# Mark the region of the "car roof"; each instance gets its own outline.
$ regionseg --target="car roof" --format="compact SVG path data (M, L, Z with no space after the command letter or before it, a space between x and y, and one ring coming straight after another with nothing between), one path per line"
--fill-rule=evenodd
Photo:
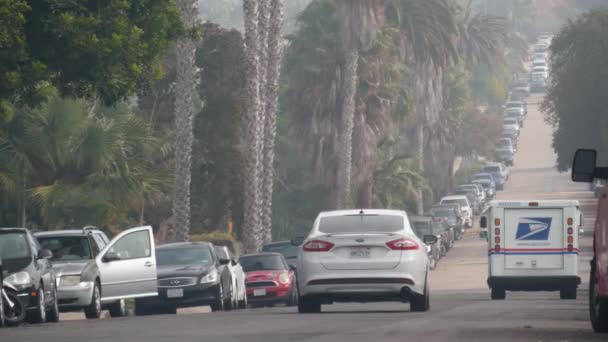
M73 229L75 230L62 230L50 231L36 232L33 234L37 237L44 237L65 236L84 236L88 235L82 230L79 230ZM92 231L88 231L86 232L90 232Z
M276 256L283 257L282 254L275 252L262 252L258 253L254 253L242 255L240 258L248 257L265 256Z
M1 229L0 227L0 231L14 231L27 232L28 230L27 228L23 228L9 227L2 227Z
M156 246L156 249L174 249L196 247L212 247L213 245L212 243L203 241L195 241L193 242L181 242L164 244Z
M444 196L441 200L441 201L445 200L462 199L467 199L468 201L468 197L465 195L452 195L448 196Z
M423 222L432 221L433 219L433 217L431 216L422 216L416 215L418 216L410 216L410 221L415 222Z
M319 213L319 218L328 217L344 216L353 215L386 215L405 216L405 212L401 210L377 209L351 209L349 210L344 210L326 211Z

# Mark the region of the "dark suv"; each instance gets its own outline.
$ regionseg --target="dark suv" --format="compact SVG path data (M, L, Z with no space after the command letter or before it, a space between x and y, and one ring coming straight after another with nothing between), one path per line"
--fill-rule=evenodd
M48 261L52 256L52 252L46 249L42 249L36 239L28 229L20 228L0 228L0 258L3 264L4 281L15 287L18 291L18 295L27 311L27 318L30 323L59 322L59 315L55 275Z
M228 259L220 259L215 252L213 244L208 242L187 242L183 243L174 243L158 246L156 250L158 282L158 296L136 300L136 315L159 314L175 314L178 308L209 305L213 311L220 311L230 307L232 297L230 292L232 288L232 280L230 270L225 266L232 261Z

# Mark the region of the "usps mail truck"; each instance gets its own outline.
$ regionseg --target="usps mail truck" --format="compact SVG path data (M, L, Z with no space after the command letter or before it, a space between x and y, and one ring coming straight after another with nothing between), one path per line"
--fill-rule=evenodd
M505 299L506 291L560 291L560 299L576 299L577 288L580 283L578 271L578 236L582 218L580 213L578 201L552 201L548 200L532 201L492 201L481 219L481 227L486 233L488 242L489 268L488 284L491 290L491 298L496 300Z

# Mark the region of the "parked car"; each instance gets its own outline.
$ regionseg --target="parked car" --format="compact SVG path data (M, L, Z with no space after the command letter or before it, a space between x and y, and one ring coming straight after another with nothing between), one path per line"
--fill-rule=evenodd
M232 254L228 247L224 246L214 246L214 249L219 260L229 259L231 261L226 266L230 272L232 280L231 298L231 309L241 308L243 309L247 308L248 301L246 291L246 275L241 266Z
M474 200L477 206L478 206L477 210L480 211L483 206L485 198L485 194L482 190L480 193L478 186L471 184L466 184L458 186L454 189L454 193L458 195L464 195L471 194L471 196Z
M437 206L433 206L430 210L430 216L444 219L452 229L454 233L454 240L460 240L464 234L465 230L463 221L460 217L457 207L450 205L441 205Z
M421 241L411 227L407 214L403 211L375 209L369 210L348 210L325 212L320 213L315 220L311 232L305 240L298 258L298 286L300 293L298 308L299 313L317 313L321 311L321 305L339 302L367 302L386 301L409 302L411 311L428 311L430 306L430 292L428 279L429 261L425 244L434 244L438 239L432 235L425 235Z
M119 317L127 315L124 299L109 301L102 304L101 295L104 289L101 288L101 276L95 258L108 243L109 239L104 232L89 226L79 230L65 230L38 232L34 234L42 247L51 251L54 256L49 260L57 278L59 308L61 312L83 310L86 318L91 319L99 318L102 310L107 309L112 317Z
M500 149L501 148L512 148L515 152L516 150L516 149L511 139L509 138L501 138L497 140L496 144L496 148Z
M517 120L518 125L522 128L524 127L524 123L525 115L522 109L512 108L510 108L505 111L503 115L503 120L506 119L513 119Z
M496 183L497 190L503 190L505 182L508 178L508 172L504 164L500 163L487 163L481 170L482 173L487 173L491 174Z
M521 92L526 96L527 96L531 93L530 84L530 80L526 78L519 78L514 81L512 85L512 91L516 92L517 91Z
M489 180L492 184L493 187L496 188L496 183L494 178L492 174L490 173L484 172L480 172L471 176L471 181L475 181L477 180L484 179Z
M29 230L24 228L0 228L0 258L3 264L4 281L14 287L17 291L17 295L27 312L27 322L34 323L59 322L59 314L56 281L55 274L48 260L52 257L52 252L41 248L38 242Z
M175 314L178 308L209 305L212 311L220 311L232 308L231 293L231 274L226 265L230 263L231 259L220 259L215 252L213 244L206 242L186 242L160 245L156 250L156 255L158 263L158 296L146 298L137 298L135 302L136 315L167 314Z
M255 306L273 305L277 303L283 303L289 306L297 305L298 299L298 291L296 280L295 267L290 267L281 253L277 253L265 252L263 253L251 254L242 256L239 260L246 274L246 278L247 294L250 305Z
M299 247L294 245L289 239L284 241L277 241L268 243L263 246L262 251L265 252L274 252L282 254L285 259L290 266L295 266L297 262L297 258L299 251Z
M512 118L504 118L503 121L503 130L508 129L512 129L516 131L518 136L520 134L520 130L521 128L518 122L518 119Z
M503 129L503 131L501 137L503 138L507 138L511 139L513 146L514 149L516 149L518 144L518 131L508 128L507 129Z
M536 52L538 53L534 53L532 57L532 60L548 60L549 54L548 56L548 52Z
M510 101L506 102L505 107L508 110L521 110L524 115L527 115L528 112L527 103L526 101Z
M412 216L410 219L412 227L419 238L422 238L426 235L433 235L437 237L437 243L427 245L427 252L429 260L429 268L432 270L436 268L437 263L441 257L445 255L447 251L443 244L443 235L448 235L448 233L444 231L440 231L433 226L432 221L432 217L426 216Z
M531 74L531 86L532 92L542 92L546 90L547 84L548 73L544 72L534 72L532 73Z
M462 195L466 196L472 209L473 209L473 215L479 215L482 209L483 205L483 204L477 196L476 193L473 192L469 189L465 191L456 189L454 192L455 195Z
M436 204L431 207L429 211L429 216L433 216L433 213L436 211L450 209L454 210L457 214L460 225L464 228L466 225L467 220L468 212L462 210L462 207L460 203L456 202L452 203L444 204Z
M462 212L464 215L464 222L466 227L472 228L473 210L467 196L463 195L454 195L452 196L445 196L440 200L439 204L446 204L459 203L461 207Z
M500 148L496 150L496 159L500 161L509 166L513 166L514 164L514 155L515 153L513 149L508 147L506 148ZM497 185L497 188L500 189L500 186Z

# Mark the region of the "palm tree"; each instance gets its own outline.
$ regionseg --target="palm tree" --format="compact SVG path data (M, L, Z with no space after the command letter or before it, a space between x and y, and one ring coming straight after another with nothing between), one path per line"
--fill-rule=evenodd
M361 0L337 0L336 3L338 16L340 23L341 40L343 45L344 66L343 71L344 79L341 91L340 131L338 140L337 167L337 184L335 204L335 208L344 208L350 206L351 202L352 145L355 109L355 99L358 81L358 75L359 51L371 48L378 32L384 26L384 0L375 0L371 1Z
M195 44L192 35L186 34L178 39L176 46L177 59L176 74L175 124L175 167L173 193L173 224L168 234L168 242L186 241L189 239L190 219L190 189L191 181L193 134L193 98L195 82ZM187 31L192 31L197 21L198 13L196 0L176 0L182 23Z
M274 176L275 138L276 138L279 87L280 71L280 67L282 63L283 51L282 35L281 35L284 16L284 4L283 0L272 0L268 36L268 50L266 70L266 77L265 98L262 99L265 103L263 166L264 169L262 183L263 200L262 217L262 227L264 230L264 241L268 242L272 240L272 207Z
M243 0L245 29L246 89L245 87L246 96L245 105L246 109L245 118L245 156L244 179L244 202L243 237L245 252L254 252L260 249L263 243L261 215L261 209L263 205L263 199L261 189L261 175L263 171L263 162L262 158L264 123L261 111L260 96L260 57L259 53L260 45L259 19L260 5L268 0L259 1L255 0Z

